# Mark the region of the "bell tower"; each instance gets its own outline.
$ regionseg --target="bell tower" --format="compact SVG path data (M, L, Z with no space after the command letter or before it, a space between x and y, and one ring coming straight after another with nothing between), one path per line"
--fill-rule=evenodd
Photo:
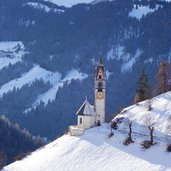
M105 109L106 93L106 77L105 70L102 60L102 58L100 58L95 70L95 105L94 103L96 113L97 115L97 122L103 123L104 121L105 123Z

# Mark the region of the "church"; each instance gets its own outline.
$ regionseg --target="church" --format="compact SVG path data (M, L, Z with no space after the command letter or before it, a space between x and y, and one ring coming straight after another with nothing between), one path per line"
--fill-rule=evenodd
M86 129L96 126L100 125L100 124L105 122L105 109L106 91L106 77L104 64L103 63L101 58L95 69L95 74L94 93L95 96L94 101L94 106L90 105L86 97L84 102L79 109L76 114L77 116L77 125L73 126L70 126L69 128L71 135L75 136L82 135Z

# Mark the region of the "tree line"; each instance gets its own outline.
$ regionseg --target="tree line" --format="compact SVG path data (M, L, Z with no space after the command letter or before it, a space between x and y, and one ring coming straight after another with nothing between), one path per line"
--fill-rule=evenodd
M137 81L136 88L136 94L134 98L134 103L136 104L139 102L150 99L155 96L158 95L165 93L171 90L171 64L166 61L162 61L159 66L158 71L156 75L157 79L157 83L154 87L154 89L151 85L148 78L147 74L145 73L145 69L143 68Z

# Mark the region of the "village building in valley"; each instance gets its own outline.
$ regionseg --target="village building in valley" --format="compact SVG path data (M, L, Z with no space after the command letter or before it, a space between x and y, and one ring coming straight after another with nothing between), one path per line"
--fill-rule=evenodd
M86 97L84 102L76 114L77 116L77 125L69 127L70 133L75 136L83 134L85 130L86 129L99 125L105 122L105 110L106 92L106 81L105 68L101 58L95 69L95 76L94 93L95 97L94 102L94 106L90 105Z

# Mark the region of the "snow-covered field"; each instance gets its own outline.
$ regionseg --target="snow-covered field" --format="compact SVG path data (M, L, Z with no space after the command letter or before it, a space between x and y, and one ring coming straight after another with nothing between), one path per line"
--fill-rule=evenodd
M10 64L12 65L20 61L22 61L22 58L25 53L24 50L24 46L22 42L0 42L0 69L1 69L8 66Z
M167 141L160 135L167 135L166 127L171 111L171 92L153 98L152 109L149 113L146 106L147 102L143 102L138 105L129 107L123 110L126 111L118 116L126 118L119 127L119 130L114 130L114 136L111 138L107 138L111 131L109 124L103 124L102 126L89 129L85 131L84 135L77 137L65 135L42 148L34 152L29 156L22 160L11 164L5 167L2 171L81 171L115 171L113 170L122 171L135 171L133 170L142 171L171 171L171 153L166 152ZM154 141L158 143L149 149L142 149L140 143L144 140L149 139L148 130L143 127L144 121L146 114L152 116L152 122L156 122L158 126L155 129L155 136ZM127 135L127 121L128 117L133 123L133 139L136 142L128 146L124 146L123 142ZM141 130L143 130L143 135Z

